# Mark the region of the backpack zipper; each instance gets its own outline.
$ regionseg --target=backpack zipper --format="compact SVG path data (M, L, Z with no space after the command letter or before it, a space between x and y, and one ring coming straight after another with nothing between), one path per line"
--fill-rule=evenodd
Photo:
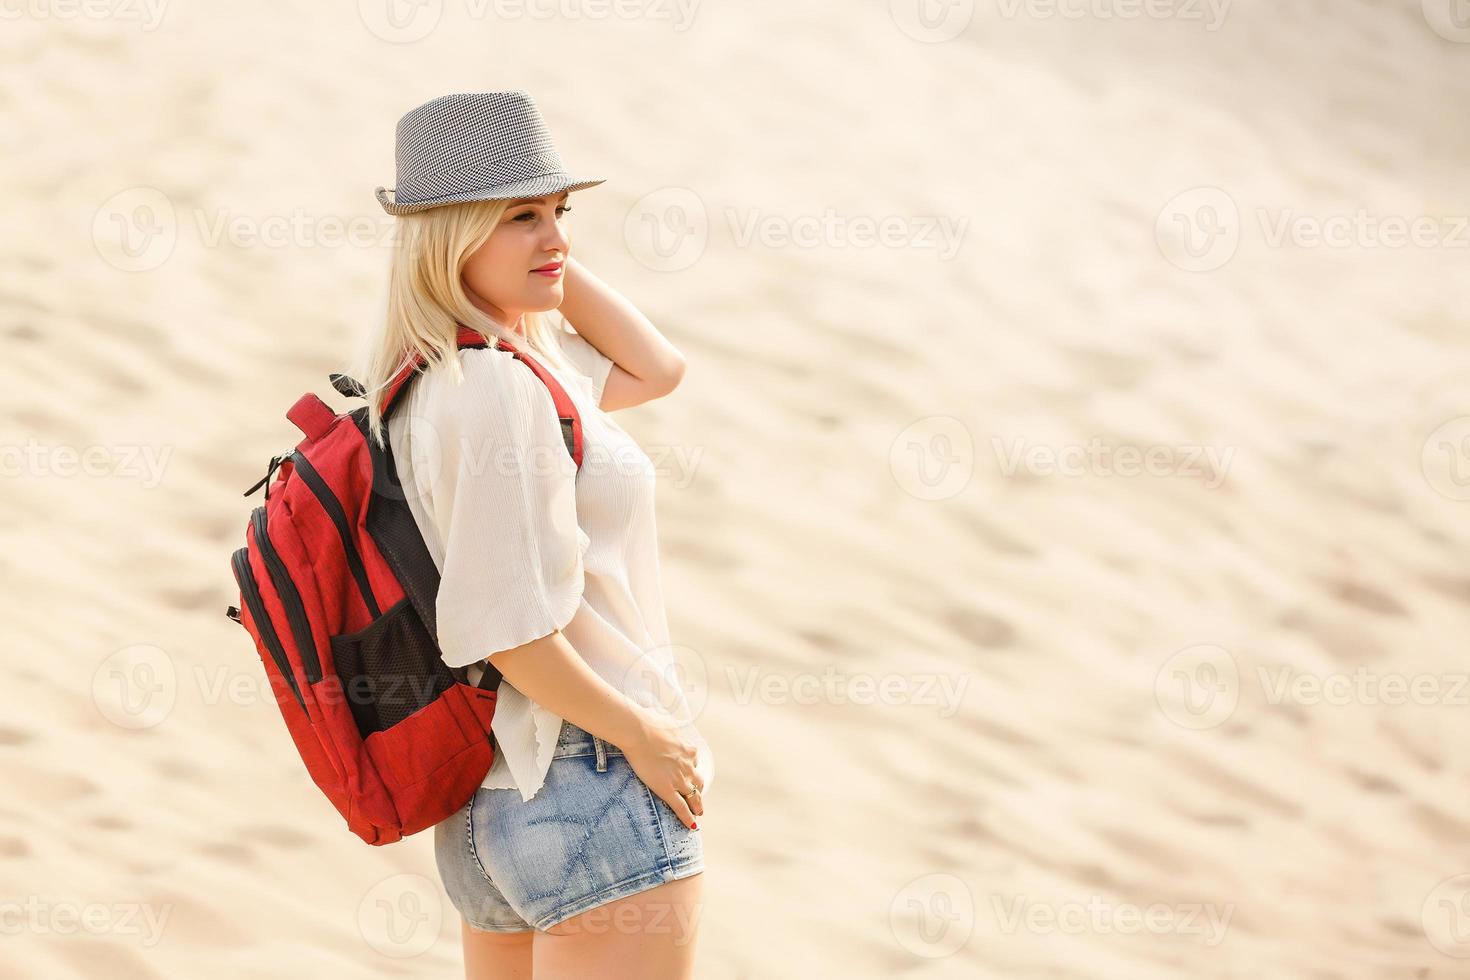
M373 594L363 559L355 543L347 516L340 502L327 484L303 453L294 450L286 455L311 492L318 500L336 528L341 539L349 568L355 580L372 619L377 620L382 614Z
M243 600L260 635L269 653L287 682L298 704L305 710L304 699L299 689L285 651L269 617L266 613L249 561L249 548L245 547L237 550L232 556L232 566Z
M271 580L282 601L290 627L300 650L308 684L322 680L321 668L308 618L300 595L284 563L270 541L267 531L267 510L263 505L252 510L251 520L255 530L255 538Z

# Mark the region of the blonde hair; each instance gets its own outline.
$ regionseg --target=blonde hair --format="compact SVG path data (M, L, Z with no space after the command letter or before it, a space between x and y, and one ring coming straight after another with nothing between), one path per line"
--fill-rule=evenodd
M385 315L380 325L367 338L348 373L365 387L369 433L380 448L387 443L381 408L391 382L404 367L422 357L426 370L446 364L457 384L463 379L456 340L459 322L483 333L492 344L500 337L561 369L578 372L565 358L556 334L561 329L559 313L526 312L523 317L524 337L504 329L469 300L460 274L467 259L490 237L510 203L505 200L462 202L397 216L388 277Z

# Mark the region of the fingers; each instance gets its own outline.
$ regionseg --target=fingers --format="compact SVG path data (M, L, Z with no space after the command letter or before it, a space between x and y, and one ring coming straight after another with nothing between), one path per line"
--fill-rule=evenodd
M696 787L696 791L687 797L683 797L690 807L693 813L697 816L703 816L704 814L702 787L697 779L693 782Z
M672 791L660 795L684 824L693 829L696 822L693 814L686 800L676 791Z

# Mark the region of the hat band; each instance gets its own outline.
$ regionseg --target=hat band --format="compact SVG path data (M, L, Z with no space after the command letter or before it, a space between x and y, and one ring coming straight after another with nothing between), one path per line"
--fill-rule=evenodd
M555 152L544 152L515 157L473 162L456 167L440 168L416 173L399 184L404 191L416 197L430 197L457 190L468 190L565 173L561 160Z

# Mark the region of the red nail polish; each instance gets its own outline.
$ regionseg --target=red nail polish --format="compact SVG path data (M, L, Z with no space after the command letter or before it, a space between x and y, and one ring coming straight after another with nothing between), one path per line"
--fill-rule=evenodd
M698 828L697 826L697 822L691 824L691 829L697 830Z

